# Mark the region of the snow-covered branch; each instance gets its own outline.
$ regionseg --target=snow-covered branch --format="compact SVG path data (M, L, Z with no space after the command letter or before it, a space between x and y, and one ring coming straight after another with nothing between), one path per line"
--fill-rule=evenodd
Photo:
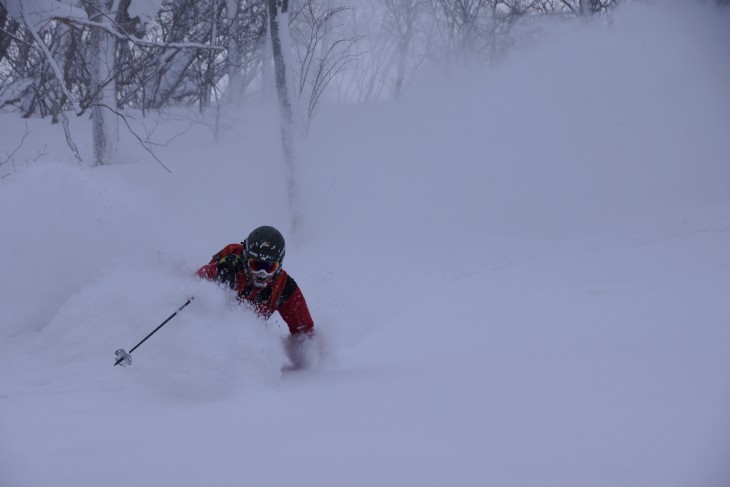
M65 84L63 72L53 57L32 23L30 17L21 3L19 9L25 26L31 34L46 58L47 61L51 67L64 94L67 98L69 103L71 103L74 110L77 114L81 112L77 102L70 92Z
M28 42L12 33L6 29L0 27L0 33L1 33L14 41L19 43L24 44L31 48L35 49L37 48L33 44Z
M54 20L68 24L83 27L88 27L102 29L107 33L121 40L127 40L139 46L147 47L164 48L185 49L189 48L194 49L206 49L220 51L225 51L224 47L206 44L190 42L181 42L159 43L141 40L125 32L120 32L107 24L84 19L67 17L55 17Z
M2 2L11 18L13 18L20 22L32 25L35 30L39 30L53 18L59 16L79 17L85 15L84 10L69 4L53 0L3 0Z

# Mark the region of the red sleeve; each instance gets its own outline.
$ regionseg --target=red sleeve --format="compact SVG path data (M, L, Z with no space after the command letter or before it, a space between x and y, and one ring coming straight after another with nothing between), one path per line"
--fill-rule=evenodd
M314 324L303 295L298 287L291 296L282 303L278 310L281 316L287 324L290 332L293 335L301 333L312 333L314 329Z
M196 273L197 276L209 280L216 280L218 277L218 271L217 262L223 257L236 253L240 255L243 248L242 244L234 244L227 244L223 249L212 257L209 263L200 268Z
M205 265L199 269L196 273L198 277L210 280L215 280L218 276L218 271L217 266L215 262L210 263Z

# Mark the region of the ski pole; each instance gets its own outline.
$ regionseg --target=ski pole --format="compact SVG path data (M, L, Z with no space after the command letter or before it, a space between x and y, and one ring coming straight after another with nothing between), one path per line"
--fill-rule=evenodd
M194 297L190 297L185 303L151 332L128 352L123 349L118 349L115 353L117 359L114 366L120 365L124 366L131 365L131 353L135 350L154 334L181 311L183 309L193 301Z

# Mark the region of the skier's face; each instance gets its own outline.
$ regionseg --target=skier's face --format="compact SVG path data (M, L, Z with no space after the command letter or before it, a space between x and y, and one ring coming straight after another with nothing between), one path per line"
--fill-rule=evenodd
M250 271L251 278L253 283L255 287L259 288L263 288L273 281L273 274L270 274L262 272L258 272Z
M254 285L259 288L265 287L272 282L274 277L280 269L280 264L277 262L269 262L261 261L251 258L247 259L247 265L246 269Z

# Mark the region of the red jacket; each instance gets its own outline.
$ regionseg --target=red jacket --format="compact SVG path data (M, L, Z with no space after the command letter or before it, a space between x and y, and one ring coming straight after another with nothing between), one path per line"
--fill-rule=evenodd
M236 292L240 300L249 304L260 316L267 319L277 310L286 323L292 335L300 333L309 333L313 331L314 325L303 294L296 283L283 269L272 282L263 288L256 288L245 273L243 261L243 244L238 244L230 244L213 256L210 262L197 271L198 276L205 279L224 281L225 277L221 274L222 264L227 257L226 263L235 262L232 273L235 277L229 283Z

